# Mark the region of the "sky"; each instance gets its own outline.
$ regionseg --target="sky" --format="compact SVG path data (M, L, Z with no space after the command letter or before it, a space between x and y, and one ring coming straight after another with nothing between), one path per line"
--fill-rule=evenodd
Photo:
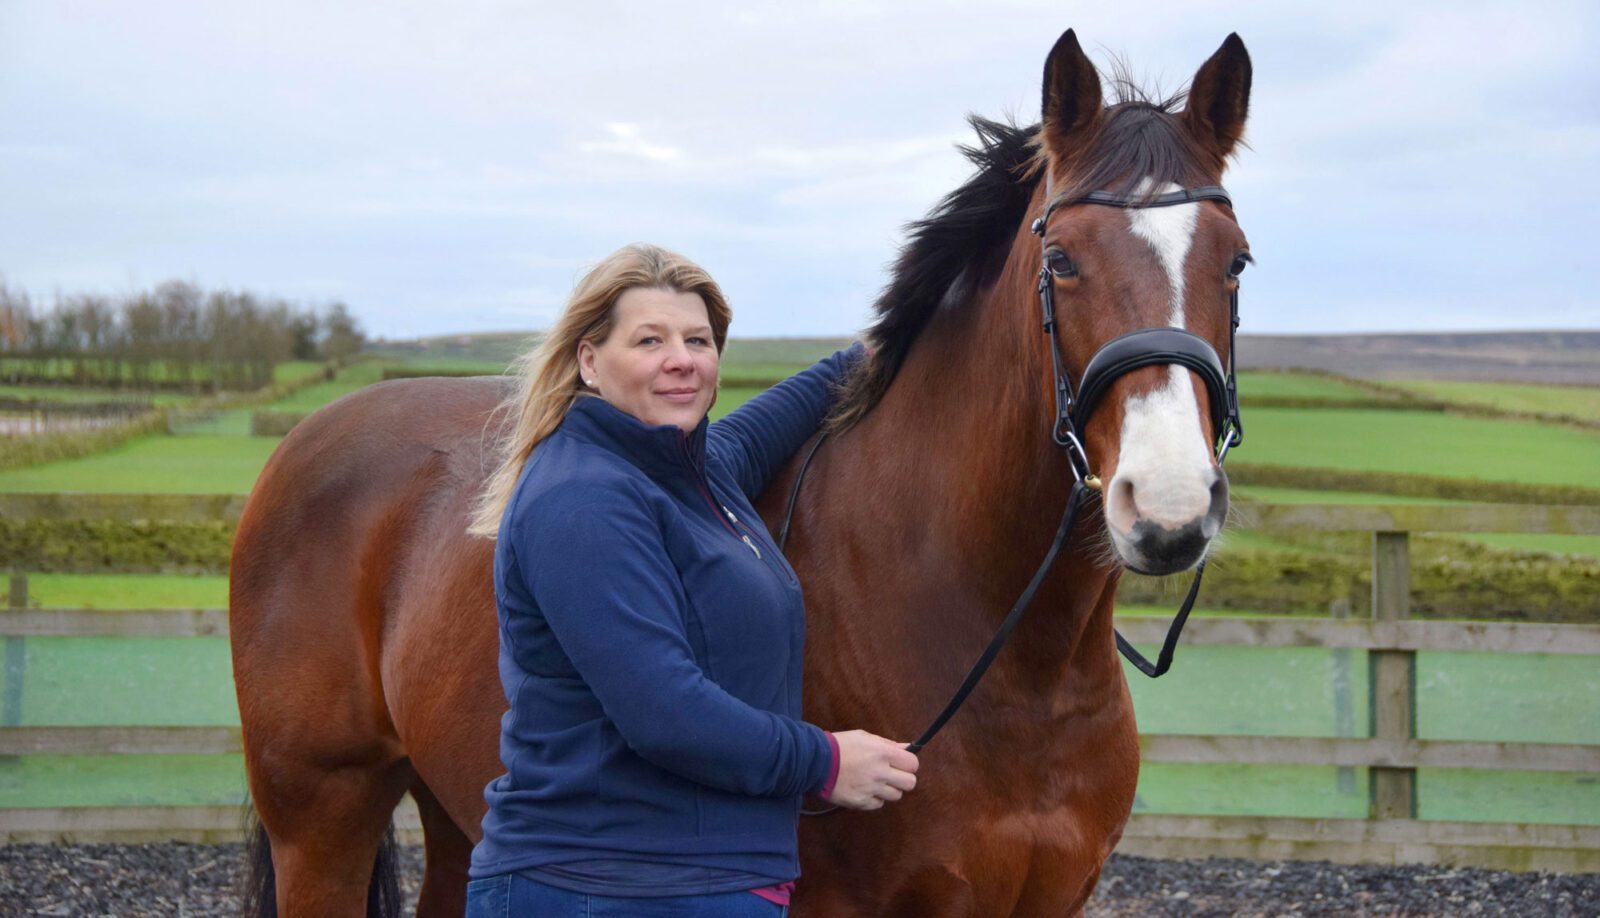
M955 147L971 139L966 114L1036 122L1044 57L1068 26L1101 66L1118 56L1153 87L1181 89L1231 30L1242 35L1255 65L1247 144L1225 178L1257 262L1244 281L1244 332L1283 333L1600 328L1590 215L1600 140L1600 4L1585 2L1244 3L826 2L812 4L408 2L0 0L0 278L46 302L56 293L130 293L173 277L315 305L343 300L372 336L397 337L546 327L588 265L629 241L657 242L701 262L723 286L735 309L734 336L848 335L865 326L909 222L923 215L971 171Z

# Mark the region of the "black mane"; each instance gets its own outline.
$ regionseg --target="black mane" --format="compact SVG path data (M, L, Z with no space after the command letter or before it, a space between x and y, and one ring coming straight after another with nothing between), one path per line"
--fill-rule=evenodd
M960 150L978 168L974 175L935 206L928 216L910 224L890 282L874 306L874 321L864 334L876 351L845 383L828 426L837 431L858 422L883 396L919 334L939 308L959 308L998 276L1041 177L1044 156L1039 146L1040 125L1026 127L970 116L978 143ZM1103 190L1132 194L1146 177L1153 179L1144 191L1154 197L1166 184L1195 185L1204 179L1203 155L1174 114L1184 95L1153 98L1126 77L1120 66L1111 81L1116 103L1105 109L1099 124L1082 148L1055 169L1073 176L1069 186L1051 189L1053 194Z
M978 136L977 144L959 149L978 169L968 181L940 201L928 216L908 225L909 239L902 248L890 283L874 305L875 320L864 335L877 352L846 383L831 421L834 427L848 426L861 418L882 397L919 333L940 305L958 306L995 278L1004 263L1019 222L1023 217L1039 178L1034 166L1037 125L1026 128L973 115L968 118Z

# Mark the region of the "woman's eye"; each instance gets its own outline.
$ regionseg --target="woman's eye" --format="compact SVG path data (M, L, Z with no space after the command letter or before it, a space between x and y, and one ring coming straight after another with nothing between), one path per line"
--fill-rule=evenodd
M659 343L661 339L657 336L646 336L639 341L640 345Z
M1237 278L1242 274L1247 266L1254 261L1248 253L1239 253L1234 259L1230 266L1228 274L1230 278Z
M1058 277L1072 277L1077 275L1078 270L1066 253L1059 250L1052 250L1046 257L1046 266L1051 273Z
M699 336L692 336L686 340L688 340L688 342L697 346L704 346L709 343L707 339Z

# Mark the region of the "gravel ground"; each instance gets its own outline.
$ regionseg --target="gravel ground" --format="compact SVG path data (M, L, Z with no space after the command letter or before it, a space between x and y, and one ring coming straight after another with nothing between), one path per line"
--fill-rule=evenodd
M1164 861L1121 856L1110 859L1088 911L1090 918L1161 915L1186 916L1540 916L1600 916L1600 875L1521 874L1446 868L1351 867L1312 862ZM237 905L233 886L243 855L239 845L152 844L148 845L0 845L0 916L230 916ZM420 881L421 848L403 849L402 889L412 904Z

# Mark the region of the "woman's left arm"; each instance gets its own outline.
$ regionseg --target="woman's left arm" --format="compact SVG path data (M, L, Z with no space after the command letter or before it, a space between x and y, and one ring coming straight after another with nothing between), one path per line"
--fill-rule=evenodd
M859 341L761 393L709 427L706 449L720 458L749 499L754 500L777 472L816 431L834 403L836 387L866 351Z

